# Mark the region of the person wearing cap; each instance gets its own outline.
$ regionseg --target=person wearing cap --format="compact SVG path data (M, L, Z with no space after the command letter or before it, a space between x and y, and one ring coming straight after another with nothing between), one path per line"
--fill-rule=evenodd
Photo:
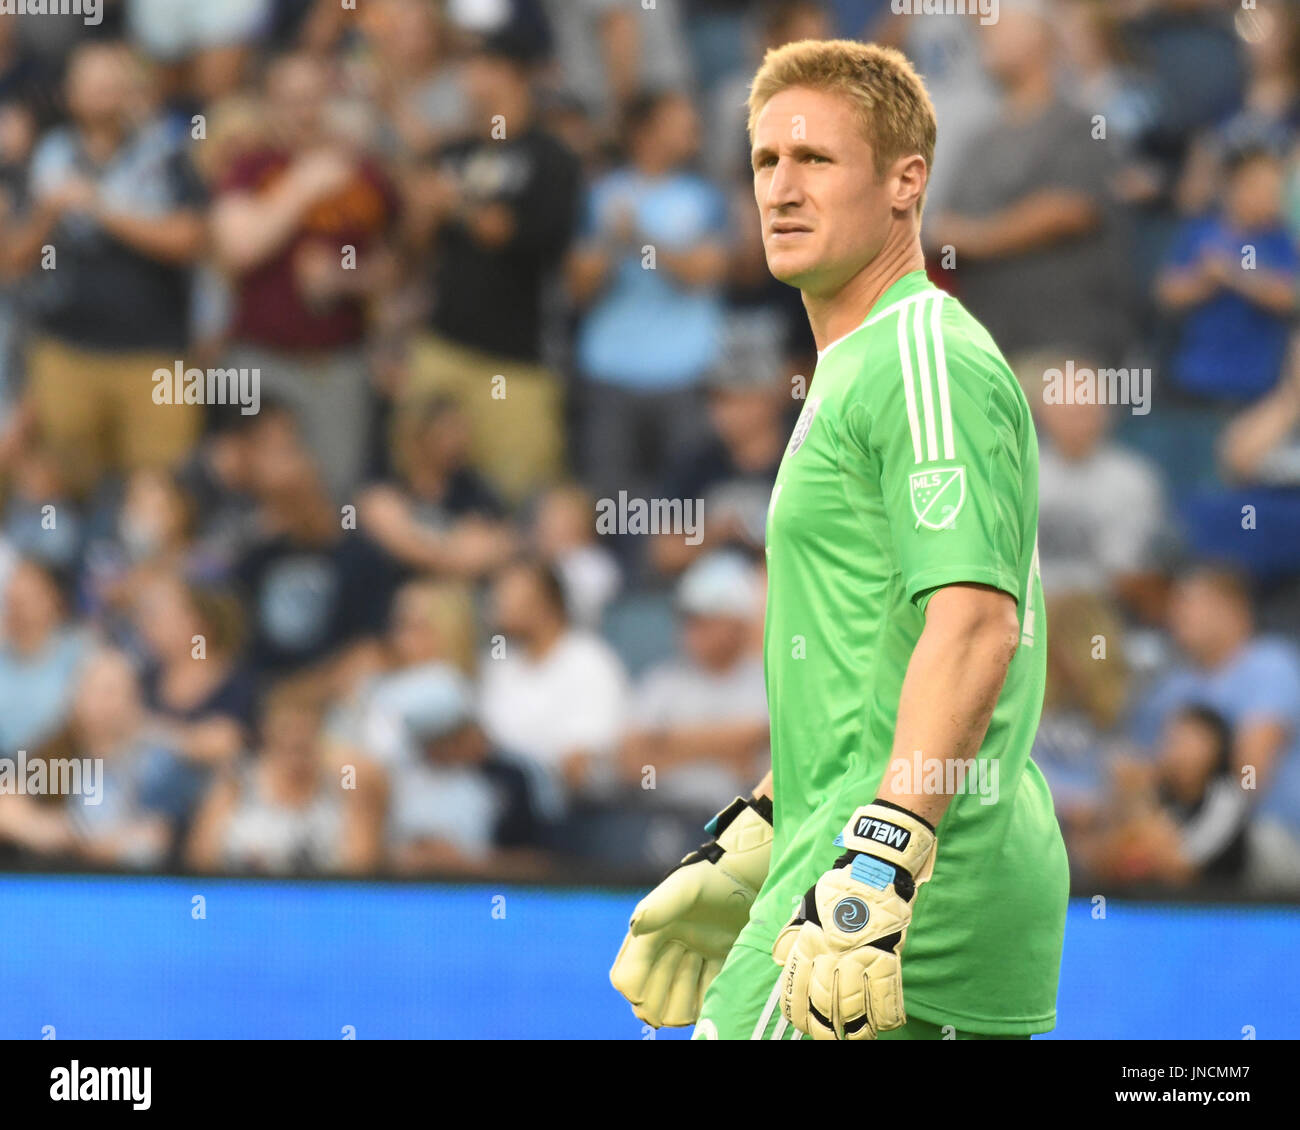
M769 729L762 659L753 649L754 621L762 615L762 595L756 569L740 554L724 553L703 557L687 570L678 585L675 602L680 621L679 654L648 672L634 693L631 724L620 749L620 767L626 782L642 789L648 802L712 811L719 795L744 791L744 782L761 777L767 770Z
M535 876L546 871L545 859L539 850L545 836L545 784L525 764L493 748L475 718L470 684L451 666L419 668L389 683L387 701L399 718L403 753L389 767L389 798L387 834L389 868L402 873L507 871L514 876Z

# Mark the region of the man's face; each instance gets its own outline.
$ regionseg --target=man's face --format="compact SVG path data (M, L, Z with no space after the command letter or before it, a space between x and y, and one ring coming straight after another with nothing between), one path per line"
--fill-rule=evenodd
M128 58L122 50L104 47L87 47L75 56L70 66L67 81L67 99L69 108L74 118L83 123L110 121L124 113L128 107L132 91L131 76Z
M1281 213L1284 188L1284 177L1280 163L1270 158L1260 157L1249 162L1234 172L1229 181L1225 200L1226 210L1231 218L1242 228L1266 227L1277 223Z
M295 145L309 145L315 143L323 129L324 107L329 91L328 83L324 70L316 64L300 59L292 59L284 62L272 72L268 85L269 102L288 139Z
M509 568L500 575L494 587L493 600L493 619L498 629L508 637L526 635L538 621L538 610L544 598L531 572L521 568Z
M91 661L78 689L74 709L76 719L86 735L94 740L128 736L138 723L140 710L139 689L132 668L125 658L117 654L109 654Z
M693 660L708 670L724 670L730 667L740 656L749 637L750 625L742 619L733 616L687 615L683 622L683 644L686 651Z
M710 418L714 428L727 444L738 443L769 426L779 414L781 405L773 391L766 387L745 387L736 388L722 387L713 391L709 399Z
M1203 790L1206 780L1214 770L1218 754L1214 732L1203 722L1183 715L1174 719L1166 728L1159 756L1159 761L1164 774L1180 796L1191 800Z
M697 114L691 101L684 97L674 97L665 101L657 112L653 128L655 144L663 152L667 164L674 166L686 163L695 155L699 146L699 124Z
M1240 613L1234 601L1211 582L1199 576L1190 576L1176 584L1171 595L1169 618L1172 633L1180 647L1197 662L1205 662L1212 659L1216 651L1216 646L1229 631Z
M1102 405L1057 403L1049 404L1045 402L1038 406L1038 418L1043 430L1047 433L1058 450L1068 459L1083 459L1092 453L1105 436L1108 425L1108 406Z
M890 177L877 178L872 151L850 102L841 95L795 86L773 96L762 109L755 123L752 154L755 191L768 267L774 277L811 295L834 294L875 258L884 244L892 216Z
M1025 70L1034 65L1039 58L1049 56L1051 49L1051 40L1047 26L1040 17L1030 12L1012 10L1002 12L994 23L980 29L979 39L985 68L1004 87L1012 86Z

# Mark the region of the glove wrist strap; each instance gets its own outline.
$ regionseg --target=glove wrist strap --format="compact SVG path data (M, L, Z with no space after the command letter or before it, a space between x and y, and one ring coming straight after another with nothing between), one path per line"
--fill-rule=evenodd
M935 829L921 817L888 801L875 801L856 810L838 840L848 851L869 855L901 870L918 882L928 878L928 869L936 843Z
M726 830L747 808L751 809L770 825L773 821L772 799L766 796L755 799L738 796L728 805L709 820L704 829L709 834L718 839Z

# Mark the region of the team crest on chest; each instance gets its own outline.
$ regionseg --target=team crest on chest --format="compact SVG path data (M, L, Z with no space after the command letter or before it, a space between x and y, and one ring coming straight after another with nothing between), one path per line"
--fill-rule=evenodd
M787 456L793 456L800 449L808 435L821 401L821 397L812 397L807 400L793 431L788 447Z
M916 519L916 526L936 530L951 528L964 503L966 495L965 466L933 468L914 472L909 476L911 505Z

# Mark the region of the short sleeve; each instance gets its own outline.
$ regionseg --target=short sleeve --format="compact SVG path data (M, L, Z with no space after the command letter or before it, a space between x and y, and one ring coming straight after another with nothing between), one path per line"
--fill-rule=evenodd
M1277 722L1292 728L1300 718L1300 667L1291 648L1271 640L1259 643L1239 682L1233 689L1237 704L1236 721L1242 725L1261 722Z
M850 428L864 443L872 471L878 475L885 514L908 598L924 607L926 594L946 584L981 583L1006 591L1019 601L1024 583L1020 567L1026 519L1037 486L1024 462L1028 416L1012 377L996 354L969 341L944 318L945 296L940 293L906 305L898 316L898 358L895 372L878 375L849 414Z

